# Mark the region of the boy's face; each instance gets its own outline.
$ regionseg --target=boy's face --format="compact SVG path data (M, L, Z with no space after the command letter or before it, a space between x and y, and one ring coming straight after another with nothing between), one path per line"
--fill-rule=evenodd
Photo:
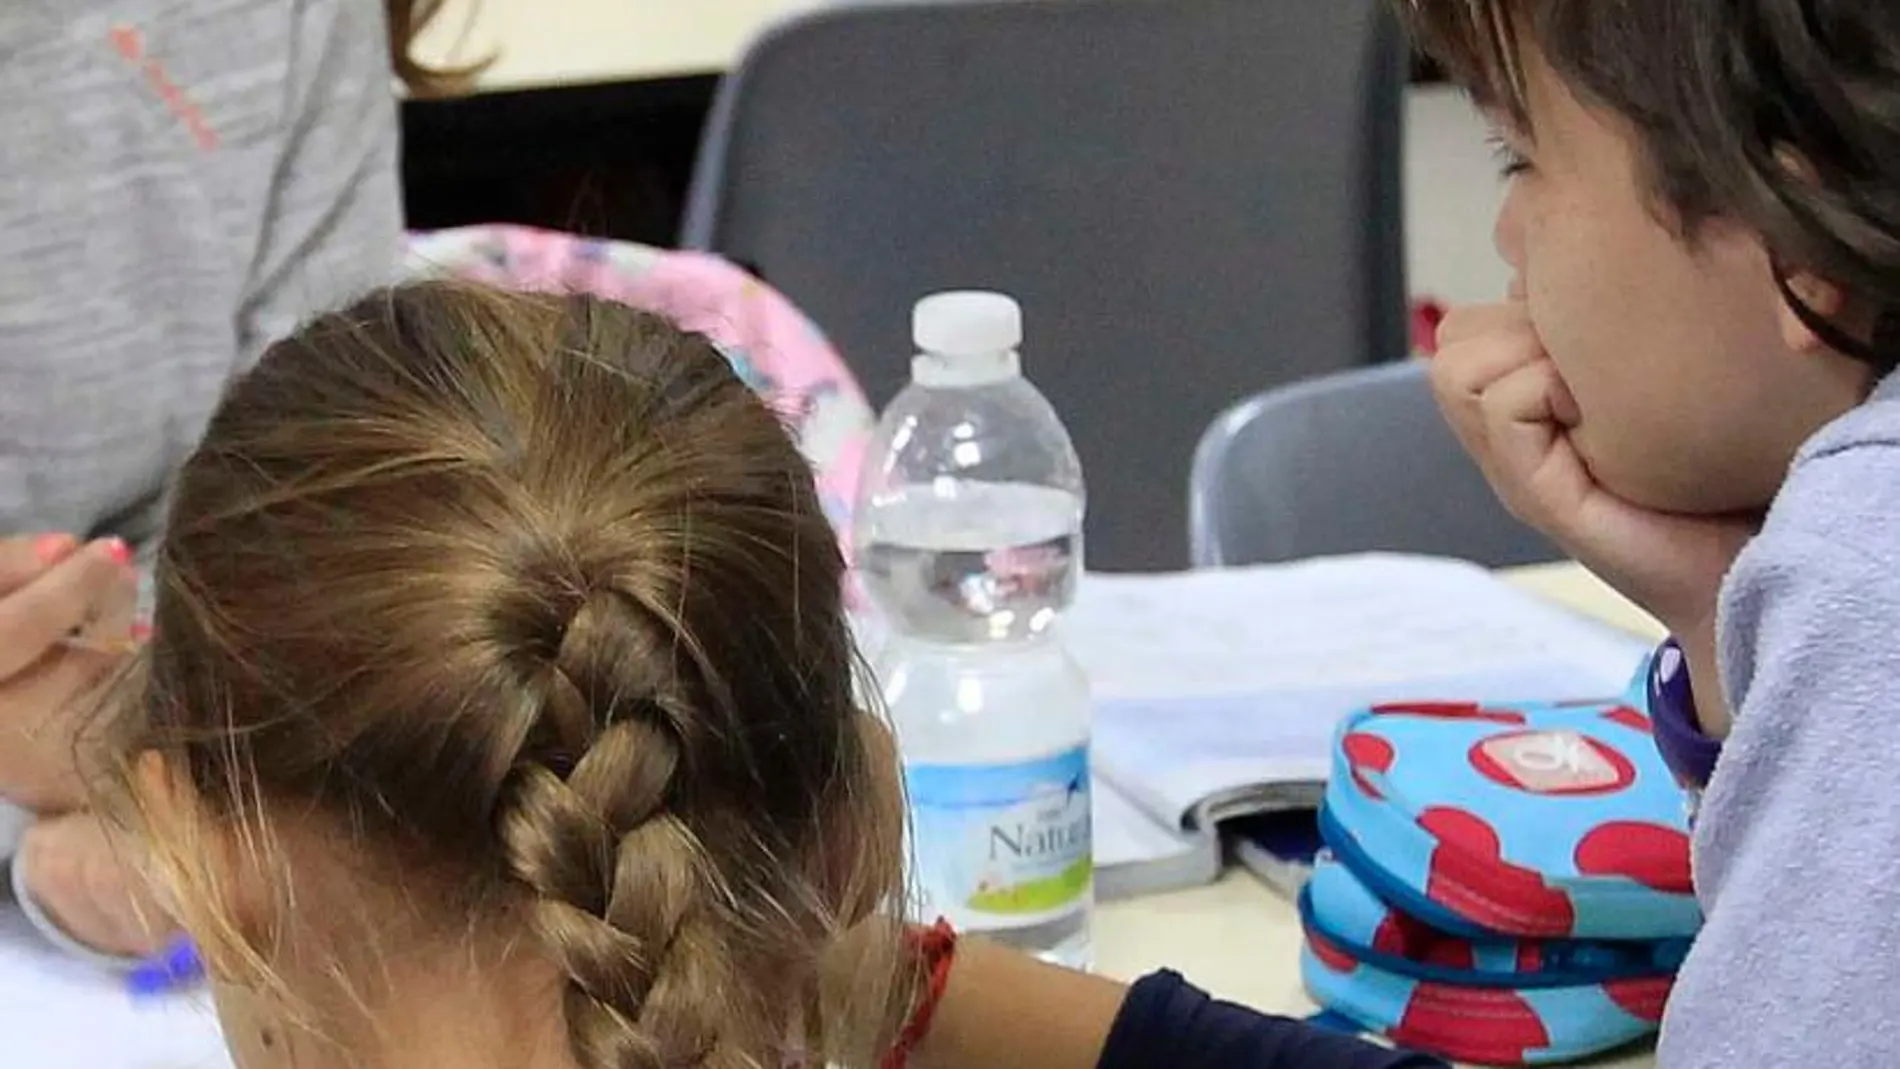
M1514 175L1494 233L1500 252L1516 272L1512 296L1526 300L1531 320L1578 405L1572 439L1601 485L1634 504L1678 513L1758 512L1771 501L1800 442L1858 399L1834 358L1823 359L1810 350L1780 297L1767 254L1755 234L1719 219L1703 222L1685 239L1649 198L1646 172L1633 131L1621 119L1578 101L1532 48L1524 50L1532 129L1501 131L1508 149L1528 166Z

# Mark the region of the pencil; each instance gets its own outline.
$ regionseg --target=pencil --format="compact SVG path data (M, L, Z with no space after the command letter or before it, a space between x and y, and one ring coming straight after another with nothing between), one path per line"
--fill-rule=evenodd
M138 652L142 644L136 640L129 638L117 640L97 639L80 635L72 635L60 640L59 645L66 649L120 656L128 656Z

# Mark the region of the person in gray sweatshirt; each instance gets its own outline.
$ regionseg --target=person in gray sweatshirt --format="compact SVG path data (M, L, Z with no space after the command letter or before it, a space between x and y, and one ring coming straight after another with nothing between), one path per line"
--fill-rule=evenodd
M1882 0L1401 0L1401 16L1493 119L1509 189L1495 237L1517 280L1502 304L1458 311L1445 321L1431 377L1450 422L1508 506L1661 619L1673 633L1651 681L1652 714L1665 758L1700 798L1693 838L1694 882L1707 919L1667 1008L1658 1055L1663 1069L1777 1065L1900 1066L1900 717L1900 380L1889 375L1900 360L1900 5Z
M393 277L402 251L397 115L385 8L373 0L7 0L0 4L0 350L0 810L0 863L18 845L12 879L22 904L49 934L116 955L148 950L164 936L162 918L140 896L98 819L82 811L73 744L96 682L110 674L131 635L139 573L159 533L168 477L192 448L228 381L305 316ZM392 3L399 30L412 29L408 3ZM20 838L20 810L39 818Z

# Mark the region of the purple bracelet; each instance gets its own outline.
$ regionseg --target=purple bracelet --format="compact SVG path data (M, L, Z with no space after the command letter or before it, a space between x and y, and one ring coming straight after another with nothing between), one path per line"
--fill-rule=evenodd
M1648 677L1647 694L1656 742L1666 764L1682 785L1698 789L1706 787L1722 750L1722 743L1705 735L1699 724L1686 658L1676 640L1671 637L1660 646L1653 657Z

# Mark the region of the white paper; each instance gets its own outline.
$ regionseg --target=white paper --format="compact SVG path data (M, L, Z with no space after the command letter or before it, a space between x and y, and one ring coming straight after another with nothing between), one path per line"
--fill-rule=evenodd
M1640 641L1522 593L1478 566L1438 559L1371 555L1262 567L1153 576L1087 575L1076 606L1063 620L1064 635L1096 688L1097 713L1093 752L1096 770L1156 816L1183 818L1209 796L1269 783L1324 779L1331 736L1341 717L1368 704L1400 700L1562 700L1610 697L1623 693L1645 651Z
M124 988L124 979L64 954L41 939L12 905L0 902L0 1064L21 1069L230 1069L231 1063L206 996L134 999Z
M1140 809L1107 781L1097 777L1091 789L1092 809L1092 846L1094 862L1098 870L1144 865L1187 855L1203 847L1194 838L1163 825Z
M17 851L21 838L32 822L32 816L28 811L0 800L0 866L8 861Z

